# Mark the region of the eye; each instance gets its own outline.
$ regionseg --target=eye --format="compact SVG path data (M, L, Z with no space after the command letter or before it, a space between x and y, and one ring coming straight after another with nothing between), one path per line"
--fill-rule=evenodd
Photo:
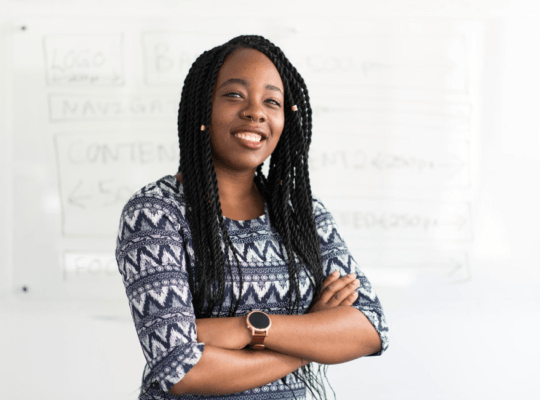
M281 104L277 101L273 99L268 99L267 101L271 102L279 107L281 107Z
M239 93L235 92L229 92L224 94L225 97L234 97L238 96L240 98L242 97Z

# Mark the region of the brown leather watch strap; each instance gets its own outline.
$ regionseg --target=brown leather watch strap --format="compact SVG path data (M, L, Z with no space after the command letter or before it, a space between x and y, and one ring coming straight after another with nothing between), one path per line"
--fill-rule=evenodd
M252 342L251 340L250 348L255 349L264 349L265 347L264 342L266 335L266 331L261 331L264 333L260 334L256 334L252 336Z

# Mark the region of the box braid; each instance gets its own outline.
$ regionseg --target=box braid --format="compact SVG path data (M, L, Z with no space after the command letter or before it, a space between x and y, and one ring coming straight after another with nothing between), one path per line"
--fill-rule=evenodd
M216 173L213 165L210 139L206 128L210 125L212 106L212 94L219 70L228 55L238 48L252 48L265 54L275 65L283 81L285 96L285 124L280 140L271 156L268 177L262 172L262 164L258 166L254 181L268 205L271 224L281 236L285 248L288 265L290 291L289 314L298 314L300 297L299 272L303 267L314 289L313 305L321 290L324 279L319 239L313 215L313 202L308 167L308 152L311 141L312 125L312 113L307 87L302 77L278 47L263 37L254 35L243 35L235 38L200 55L192 65L184 82L179 108L178 123L180 154L180 165L179 170L182 174L186 204L186 216L191 230L196 268L189 276L196 318L214 317L213 311L217 308L217 316L221 316L222 306L229 306L227 316L235 316L242 293L243 281L239 260L224 223L219 197ZM309 364L296 373L297 377L303 380L314 397L326 399L325 389L319 377L326 376L326 365L315 374ZM234 265L239 276L239 287L231 286L238 299L234 304L224 305L226 276L230 276L232 283ZM297 112L291 110L291 105L297 105Z

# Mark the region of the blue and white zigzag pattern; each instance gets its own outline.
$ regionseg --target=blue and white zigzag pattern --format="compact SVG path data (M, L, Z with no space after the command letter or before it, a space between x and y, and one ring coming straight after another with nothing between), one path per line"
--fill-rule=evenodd
M305 398L305 386L292 374L286 376L286 386L280 380L259 388L228 396L171 396L166 392L177 382L199 361L205 344L197 343L191 291L188 282L188 271L194 268L194 254L189 226L185 217L185 203L183 199L183 187L174 177L169 175L139 190L127 203L122 213L117 241L116 257L125 288L133 320L147 364L143 373L143 391L149 389L144 399L209 399L240 398L252 400ZM237 315L244 315L253 309L261 309L273 314L284 314L289 303L289 280L284 247L278 234L270 225L267 211L265 215L249 221L224 220L239 258L243 279L242 294ZM388 347L388 327L379 301L368 280L358 267L338 232L333 218L320 201L314 199L314 214L320 239L325 276L337 269L341 275L354 272L360 280L359 296L353 306L362 311L372 323L381 337L382 351L374 355L381 355ZM300 308L305 311L312 300L313 289L303 270L300 274ZM232 284L235 298L226 298L221 312L226 314L230 305L239 296L239 277L233 272L233 277L226 282L226 293L230 293Z

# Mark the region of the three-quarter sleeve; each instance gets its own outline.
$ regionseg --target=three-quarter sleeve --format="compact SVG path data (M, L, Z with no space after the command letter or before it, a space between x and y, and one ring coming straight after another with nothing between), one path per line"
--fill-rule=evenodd
M125 288L132 317L142 350L147 363L143 375L143 391L154 382L158 382L161 389L166 392L182 379L199 360L205 345L197 342L197 333L188 276L188 263L186 255L186 244L182 227L185 223L179 210L170 199L162 195L158 187L142 189L129 200L122 212L117 240L116 258Z
M361 270L355 260L350 253L345 243L339 234L336 223L333 217L320 200L314 198L314 214L321 247L321 253L323 264L323 272L325 277L337 269L341 276L352 273L355 273L360 282L360 286L357 290L358 296L356 300L352 306L362 312L372 324L378 333L380 338L382 347L380 351L369 355L370 356L377 356L382 354L388 347L389 338L387 322L380 302L369 280Z

